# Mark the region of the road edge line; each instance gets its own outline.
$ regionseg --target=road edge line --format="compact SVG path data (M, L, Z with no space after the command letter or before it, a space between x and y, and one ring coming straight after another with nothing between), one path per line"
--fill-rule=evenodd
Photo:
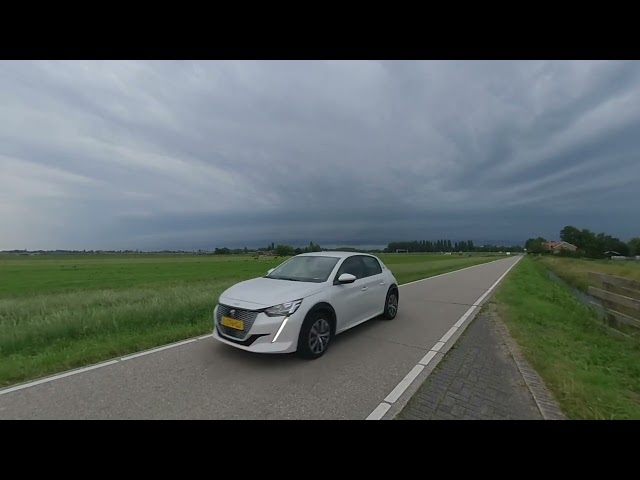
M454 273L461 272L470 269L490 264L513 257L507 257L505 258L500 258L486 262L459 269L428 277L410 282L404 283L399 285L399 287L411 285L433 279L448 275Z
M172 343L124 356L117 357L101 362L87 366L69 370L34 380L10 386L0 390L0 396L6 394L43 384L52 382L64 378L84 373L88 371L97 369L121 363L135 358L144 356L198 341L198 340L207 338L212 335L196 337Z
M494 283L460 318L441 338L430 350L394 388L367 418L373 420L392 420L400 413L415 393L429 377L435 368L457 341L462 334L473 320L480 310L482 305L506 276L521 260L524 256L518 256L518 258ZM393 402L388 401L397 388L403 390ZM409 383L405 381L418 366L422 367ZM376 411L380 412L384 408L386 412L378 418L372 414ZM383 405L389 405L389 407L383 407Z

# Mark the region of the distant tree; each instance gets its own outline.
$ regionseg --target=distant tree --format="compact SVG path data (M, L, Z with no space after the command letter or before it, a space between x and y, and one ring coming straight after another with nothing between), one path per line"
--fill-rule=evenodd
M629 254L629 246L624 242L619 239L603 233L601 233L596 236L596 243L600 253L601 252L603 254L608 251L614 251L619 253L625 256Z
M560 238L561 240L572 244L580 248L584 248L584 244L588 237L590 232L586 231L581 231L575 227L571 226L565 226L560 232Z
M578 247L587 258L604 258L606 251L612 251L617 252L622 255L629 255L631 248L631 244L623 242L619 238L613 237L603 232L597 234L587 229L580 230L572 226L566 226L561 230L560 235L561 240L572 244Z
M632 255L640 255L640 237L633 237L635 238L631 238L627 244L629 249L629 254Z
M274 250L277 255L282 256L289 256L294 254L295 250L293 247L286 245L277 245Z
M536 238L531 238L527 240L525 244L525 248L526 248L528 253L539 254L545 251L544 245L548 241L542 237L538 237Z

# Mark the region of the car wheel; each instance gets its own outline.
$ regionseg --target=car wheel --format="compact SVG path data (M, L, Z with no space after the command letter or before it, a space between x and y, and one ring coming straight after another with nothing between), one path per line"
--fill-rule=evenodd
M298 353L301 357L309 359L315 359L320 357L325 353L329 346L332 336L331 325L327 314L323 312L312 312L307 317L303 323L300 331L298 343Z
M397 314L399 304L398 297L398 292L394 287L388 291L387 295L383 314L383 318L387 320L391 320L395 318Z

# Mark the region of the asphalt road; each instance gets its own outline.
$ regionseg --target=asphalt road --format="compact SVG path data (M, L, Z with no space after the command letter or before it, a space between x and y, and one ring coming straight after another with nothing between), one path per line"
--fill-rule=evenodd
M469 308L517 259L509 258L411 284L401 287L399 314L393 321L373 320L337 336L326 355L316 361L304 361L293 355L258 355L236 349L206 338L66 377L0 395L0 419L365 419L417 363Z

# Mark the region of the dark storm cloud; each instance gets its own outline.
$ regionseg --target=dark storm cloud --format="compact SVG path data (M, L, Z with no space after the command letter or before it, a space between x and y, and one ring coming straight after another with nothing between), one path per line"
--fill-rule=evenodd
M534 235L556 237L561 226L572 224L625 237L638 233L636 198L640 171L640 87L639 62L402 62L275 62L0 62L0 248L210 248L223 245L259 245L269 241L372 244L404 239L433 238L520 241Z

